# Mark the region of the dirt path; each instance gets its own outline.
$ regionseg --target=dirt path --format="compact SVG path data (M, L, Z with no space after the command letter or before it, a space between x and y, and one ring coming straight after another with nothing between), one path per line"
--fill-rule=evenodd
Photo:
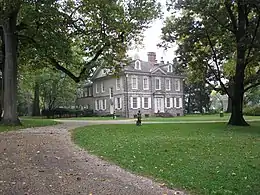
M142 195L185 194L182 192L169 190L153 182L149 179L131 174L114 165L108 163L95 157L80 149L71 142L70 137L69 130L79 126L86 125L86 123L74 122L76 123L68 123L50 127L32 128L14 132L0 133L0 194L7 195L50 195L54 194L63 195L73 195L77 194L90 195L88 194L97 195L109 194L114 195Z

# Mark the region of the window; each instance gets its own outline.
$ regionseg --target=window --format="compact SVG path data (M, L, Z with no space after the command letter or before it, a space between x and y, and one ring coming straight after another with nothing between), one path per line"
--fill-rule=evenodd
M132 89L137 89L138 87L137 88L138 84L137 81L137 77L132 77Z
M98 110L102 110L103 106L103 101L102 100L98 100Z
M173 66L172 65L168 65L168 72L173 72Z
M96 93L99 93L98 84L96 84Z
M175 101L175 107L178 108L182 108L182 98L176 98Z
M142 104L144 104L144 108L149 108L149 105L148 100L149 102L148 97L144 97L144 100L143 98L144 103Z
M116 98L116 107L117 109L121 109L121 98Z
M101 86L101 92L104 92L105 91L104 84L102 81Z
M135 63L135 69L137 70L141 70L141 63L138 59Z
M113 87L111 87L110 90L110 98L114 97L113 96Z
M148 77L144 77L146 78L143 78L143 88L144 90L148 90L149 88Z
M138 107L137 102L137 97L133 97L133 98L132 102L133 100L132 104L133 106L131 107L136 108Z
M171 98L166 98L166 107L169 108L171 107Z
M116 89L119 90L120 90L121 86L121 84L120 80L121 82L120 78L117 78L116 81Z
M106 101L107 100L103 99L103 110L106 110Z
M95 100L95 110L98 110L98 102L99 101Z
M160 78L156 78L155 81L155 88L156 90L160 90L161 88L161 82Z
M175 91L180 91L180 80L179 79L175 79Z
M166 90L169 91L171 90L171 83L170 79L167 79L165 80L166 84Z

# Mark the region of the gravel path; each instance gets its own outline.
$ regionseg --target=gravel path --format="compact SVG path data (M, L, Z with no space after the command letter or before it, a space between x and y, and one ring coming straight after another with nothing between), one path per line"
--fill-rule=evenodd
M75 121L49 127L31 128L18 131L4 133L0 133L0 194L7 195L50 195L54 194L63 195L73 195L77 194L90 195L101 195L105 194L118 195L161 195L184 194L184 192L170 190L149 179L132 174L116 166L87 153L76 146L71 142L69 130L87 124L84 122Z

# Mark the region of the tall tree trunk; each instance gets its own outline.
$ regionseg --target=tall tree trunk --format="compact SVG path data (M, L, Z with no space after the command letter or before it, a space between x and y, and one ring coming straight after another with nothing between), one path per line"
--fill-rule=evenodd
M34 90L34 94L33 107L32 116L40 116L40 107L39 102L40 104L39 98L40 88L38 80L37 82L36 80Z
M0 120L2 120L3 105L4 89L3 85L4 83L4 71L5 55L5 51L4 36L4 32L2 27L0 27L0 32L1 42L0 59L0 70L2 74L1 77L1 81L0 92L1 90L0 94L1 92L0 107Z
M18 10L11 12L8 19L6 19L3 25L4 34L5 40L5 59L4 82L4 87L5 91L4 96L4 109L3 124L12 125L19 125L20 123L17 112L17 43L18 45L17 39L16 24L18 12Z

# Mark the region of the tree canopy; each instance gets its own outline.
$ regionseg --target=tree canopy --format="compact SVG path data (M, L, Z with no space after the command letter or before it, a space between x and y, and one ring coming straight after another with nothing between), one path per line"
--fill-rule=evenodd
M232 1L226 0L217 1L205 0L194 0L180 1L170 0L168 7L169 10L178 10L178 14L174 13L167 18L162 29L162 41L161 46L166 47L170 47L173 43L178 45L177 55L178 59L188 70L188 76L194 79L194 81L203 80L215 89L220 87L232 100L232 113L229 124L238 125L247 125L243 118L242 110L244 93L251 88L260 84L259 58L260 46L260 35L259 31L260 19L260 1L244 0L236 0Z

